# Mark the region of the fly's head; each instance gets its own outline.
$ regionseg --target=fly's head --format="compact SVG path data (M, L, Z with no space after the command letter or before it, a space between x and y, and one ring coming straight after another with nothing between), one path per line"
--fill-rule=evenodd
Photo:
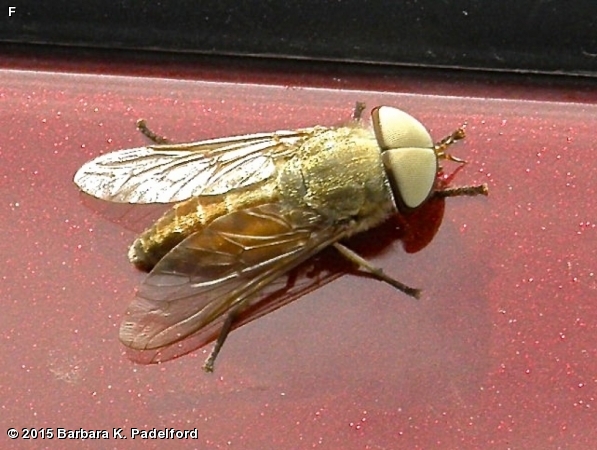
M439 159L450 159L457 162L464 162L444 152L446 148L455 141L464 138L464 130L461 128L447 138L435 145L428 131L423 124L409 114L396 108L385 106L381 106L372 109L372 122L375 136L382 153L382 158L398 209L403 213L417 209L433 194L439 169Z

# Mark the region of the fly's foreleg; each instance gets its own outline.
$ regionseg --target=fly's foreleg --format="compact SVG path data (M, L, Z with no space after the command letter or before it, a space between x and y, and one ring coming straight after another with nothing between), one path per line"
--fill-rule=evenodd
M150 129L147 125L145 119L139 119L136 124L138 130L145 136L153 142L157 144L167 144L171 142L163 136L157 134Z
M466 136L465 129L466 123L460 127L448 136L443 139L434 145L434 150L437 155L438 159L445 159L461 164L465 164L465 161L450 154L451 153L445 153L447 149L456 142L465 138Z
M363 270L369 273L379 280L387 283L408 295L417 299L420 297L421 292L419 289L413 288L398 281L385 274L382 269L374 266L365 259L350 249L339 243L335 243L334 246L343 256Z
M483 185L463 186L459 187L447 188L440 190L434 192L434 196L441 198L461 196L474 196L481 195L488 196L488 184L481 184Z
M466 123L449 135L434 145L434 149L439 159L446 159L461 164L466 164L466 161L456 157L445 151L456 142L465 138L466 134L465 131ZM434 192L434 196L441 198L461 196L465 196L488 195L488 187L487 184L467 186L441 189ZM461 165L449 178L451 179L462 167Z

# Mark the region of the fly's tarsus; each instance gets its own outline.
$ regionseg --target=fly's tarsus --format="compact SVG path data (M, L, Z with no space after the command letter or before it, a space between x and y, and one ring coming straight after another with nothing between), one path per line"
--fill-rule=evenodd
M138 130L145 136L153 142L157 144L167 144L171 142L166 138L157 134L150 129L147 125L145 119L139 119L136 124Z

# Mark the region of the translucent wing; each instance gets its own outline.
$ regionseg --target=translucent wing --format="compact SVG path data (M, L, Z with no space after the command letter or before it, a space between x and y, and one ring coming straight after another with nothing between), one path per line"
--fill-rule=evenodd
M216 139L184 144L151 146L122 150L106 154L84 164L74 176L74 181L81 190L95 197L113 202L130 203L165 203L182 201L194 196L221 194L263 181L275 174L275 159L290 155L306 139L321 131L321 127L292 131L281 131Z
M249 304L245 310L239 314L232 325L233 330L253 321L290 303L304 295L329 283L354 268L348 261L337 253L326 249L313 258L311 258L285 274L281 275L248 300ZM174 359L194 351L217 339L227 315L223 315L185 339L157 349L147 350L134 350L129 348L127 354L130 359L141 364L150 364L164 362Z
M214 331L209 325L219 320L232 308L238 307L240 312L254 305L253 300L262 298L260 292L276 279L313 255L342 237L341 228L329 223L311 210L289 210L279 204L269 204L229 214L214 221L202 231L187 238L177 246L158 263L141 286L134 301L130 305L120 330L120 340L129 347L138 350L159 349L192 336L205 335L205 343L212 339Z

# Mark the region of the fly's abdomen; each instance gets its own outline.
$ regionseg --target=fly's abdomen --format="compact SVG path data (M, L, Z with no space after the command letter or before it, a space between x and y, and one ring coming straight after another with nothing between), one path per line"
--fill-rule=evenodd
M274 183L267 183L262 185L218 195L193 197L176 205L156 221L154 225L142 233L130 247L128 255L130 261L140 270L149 271L173 248L190 235L201 230L217 218L234 211L277 201L277 191Z

